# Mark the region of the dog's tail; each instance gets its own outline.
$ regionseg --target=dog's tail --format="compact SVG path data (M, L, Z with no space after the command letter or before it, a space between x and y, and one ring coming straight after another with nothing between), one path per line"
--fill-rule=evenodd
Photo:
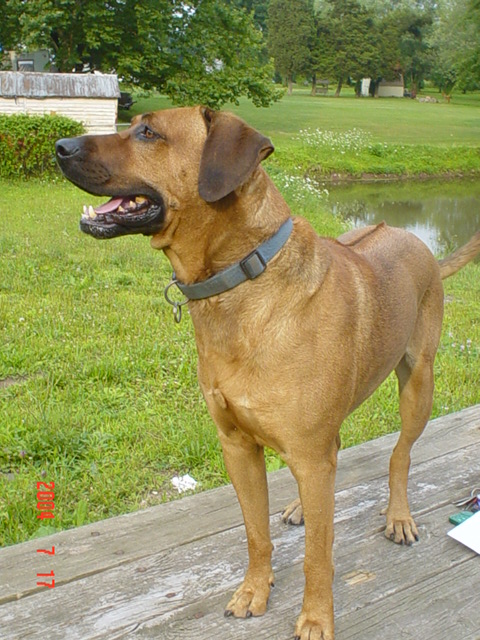
M443 279L447 278L457 272L469 262L474 259L476 255L480 253L480 231L477 231L467 243L445 258L439 261L441 277Z

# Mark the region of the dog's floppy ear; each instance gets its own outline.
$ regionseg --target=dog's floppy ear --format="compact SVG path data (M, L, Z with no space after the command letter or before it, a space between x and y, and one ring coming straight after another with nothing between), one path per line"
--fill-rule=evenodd
M200 196L207 202L215 202L223 198L245 182L253 172L260 162L271 154L274 148L270 140L235 116L203 108L202 112L207 125L208 133L201 159L198 186Z

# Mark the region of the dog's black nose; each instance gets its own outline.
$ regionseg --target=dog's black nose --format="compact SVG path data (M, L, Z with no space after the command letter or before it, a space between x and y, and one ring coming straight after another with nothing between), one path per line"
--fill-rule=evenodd
M77 138L67 138L65 139L61 139L56 142L55 146L57 157L64 159L69 158L78 154L80 150L80 146Z

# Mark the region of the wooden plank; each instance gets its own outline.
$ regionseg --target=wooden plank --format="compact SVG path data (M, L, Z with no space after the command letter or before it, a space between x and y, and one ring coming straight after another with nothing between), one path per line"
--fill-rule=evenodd
M229 634L232 628L229 621L223 621L221 613L231 591L241 581L246 561L243 527L235 527L195 542L136 561L2 607L0 617L10 631L6 639L39 634L48 620L59 632L50 638L66 637L70 639L111 638L113 633L132 633L132 625L140 625L137 629L153 629L151 637L196 639L243 637ZM447 516L454 508L449 506L438 512L437 505L446 503L477 481L476 448L472 446L423 463L413 469L413 483L419 491L415 498L416 509L424 512L419 522L424 542L411 549L400 549L383 538L379 532L383 525L383 518L379 514L378 496L382 493L383 478L342 492L337 501L336 554L337 571L336 594L338 615L381 598L382 594L395 592L462 562L473 555L446 537ZM275 568L278 575L273 602L277 625L284 625L287 638L301 602L303 547L303 528L286 527L273 517L272 530L275 547ZM272 630L268 622L264 628L254 627L255 638L271 638ZM377 577L373 580L363 580L360 572ZM62 564L57 564L56 572L62 579ZM352 581L351 572L356 572L360 579ZM351 588L363 588L363 595ZM245 625L246 633L253 627ZM454 468L455 474L447 473Z
M453 545L446 535L435 535L414 549L398 548L381 538L373 537L368 540L357 542L353 551L341 543L345 553L337 553L337 573L334 590L336 603L337 640L344 640L343 632L346 627L351 635L345 636L361 640L405 637L398 631L400 625L396 624L397 601L405 602L405 610L401 610L400 621L404 625L404 618L410 616L410 626L423 640L436 640L440 637L436 625L430 634L428 623L431 613L437 613L436 607L430 607L432 596L428 588L423 591L422 586L429 582L446 585L442 597L446 599L450 590L457 593L457 582L464 584L464 578L469 580L469 624L474 628L480 624L480 612L471 610L472 596L480 587L480 575L473 569L478 561L469 551ZM257 620L240 621L221 618L226 599L218 596L189 603L185 608L172 612L172 617L159 619L147 618L133 634L135 638L173 640L188 638L192 640L248 640L292 639L295 619L300 609L303 586L301 564L296 563L277 572L277 582L267 615ZM394 632L386 635L382 625L381 634L375 629L375 613L381 605L381 615L392 621ZM427 523L434 530L439 517L445 524L449 509L445 508L430 516L432 520ZM374 623L365 626L365 633L359 633L358 621L368 606L368 616ZM410 615L408 610L409 593L416 599L417 607ZM453 567L462 567L462 571L453 582L448 578ZM470 562L471 567L464 572L465 562ZM355 571L359 577L356 582L351 577ZM356 568L352 569L352 559L356 559ZM361 580L361 572L370 579ZM462 638L451 633L450 638ZM451 615L452 609L445 608Z
M292 639L294 620L299 612L303 585L301 561L277 569L277 581L267 615L257 620L238 621L224 618L222 612L229 595L211 590L207 577L198 574L195 566L191 564L192 556L187 553L185 560L193 573L187 578L192 586L199 580L202 587L197 599L167 592L172 586L167 576L158 575L156 579L161 592L143 587L138 594L121 593L119 585L126 584L125 578L118 574L115 593L107 594L96 590L99 605L89 614L75 613L75 606L88 591L85 587L70 594L67 603L71 602L69 609L59 614L58 603L53 603L46 618L54 626L49 638L55 640L67 637L71 640L94 640L128 637L170 640L234 640L241 637L250 640ZM343 623L357 640L368 640L382 637L374 632L375 612L380 607L397 631L396 612L401 602L401 620L408 615L408 592L413 593L412 598L421 598L423 617L417 617L416 631L420 627L425 640L438 640L437 629L431 635L422 623L429 619L431 594L421 586L430 581L437 585L444 584L446 589L454 591L468 578L470 592L474 594L480 585L478 572L463 569L453 583L449 578L452 568L459 566L464 568L467 562L475 563L470 552L443 535L435 535L412 549L400 548L377 536L356 543L353 557L350 548L342 542L343 553L338 554L335 587L338 626L337 640L343 640ZM18 636L7 635L6 639L21 637L39 638L43 628L42 621L35 619L46 604L37 601L18 630ZM445 509L430 515L429 528L433 528L440 517L444 529L449 509ZM355 634L363 609L369 607L364 634ZM353 571L368 573L373 579L352 581ZM478 608L472 608L469 619L472 625L480 622ZM226 575L225 566L216 578L220 580ZM356 558L356 568L352 568L352 557ZM75 618L67 619L72 610ZM291 529L295 537L299 529ZM392 634L383 638L398 638ZM159 567L150 567L154 573ZM291 544L293 553L297 545ZM449 635L455 639L463 636ZM219 535L228 536L228 532Z
M385 598L371 607L353 613L337 622L339 640L357 640L361 638L384 640L398 640L398 638L419 638L437 640L460 640L464 638L470 640L478 640L480 636L480 614L478 608L480 586L478 558L450 568L449 572L443 572L398 593L394 598Z
M232 486L226 486L138 512L121 516L43 538L42 545L56 545L57 560L64 568L59 584L64 583L164 551L236 526L243 522ZM362 501L362 491L368 492L366 485L372 479L384 479L384 485L379 494L386 499L386 480L388 469L388 458L398 435L394 434L340 452L337 492L338 514L341 510L348 518L357 509L354 501L350 507L343 503L343 493L358 485L350 497ZM460 412L432 421L414 450L413 462L433 461L447 452L478 441L480 436L480 404ZM38 540L0 550L0 564L3 568L1 580L0 602L17 599L38 590L32 580L32 564L37 556ZM285 469L269 475L271 514L277 514L296 494L296 485L289 471ZM464 479L463 485L456 484L458 493L468 488L468 480ZM421 487L411 493L414 500Z
M407 584L404 588L385 594L369 606L364 607L359 604L356 610L346 616L336 616L336 640L397 640L401 638L421 638L425 640L478 640L480 636L480 618L478 610L478 590L480 586L477 560L472 559L415 584ZM296 606L292 606L293 597L289 599L290 587L280 603L273 599L268 613L262 618L243 621L221 618L222 603L215 603L214 612L203 615L203 609L192 607L185 617L173 618L158 626L154 620L148 620L128 636L134 636L136 640L153 640L160 637L164 640L208 640L292 640L295 619L300 609L298 598ZM337 601L341 599L344 590L337 587L335 593Z

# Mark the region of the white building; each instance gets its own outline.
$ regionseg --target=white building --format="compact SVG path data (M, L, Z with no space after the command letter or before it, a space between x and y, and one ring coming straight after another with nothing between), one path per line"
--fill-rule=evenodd
M118 100L120 93L117 76L108 74L76 74L0 71L0 113L9 115L23 113L35 115L54 114L66 116L83 124L87 133L102 134L116 132Z
M380 97L404 97L404 86L403 79L398 80L388 81L382 81L378 84L376 96Z

